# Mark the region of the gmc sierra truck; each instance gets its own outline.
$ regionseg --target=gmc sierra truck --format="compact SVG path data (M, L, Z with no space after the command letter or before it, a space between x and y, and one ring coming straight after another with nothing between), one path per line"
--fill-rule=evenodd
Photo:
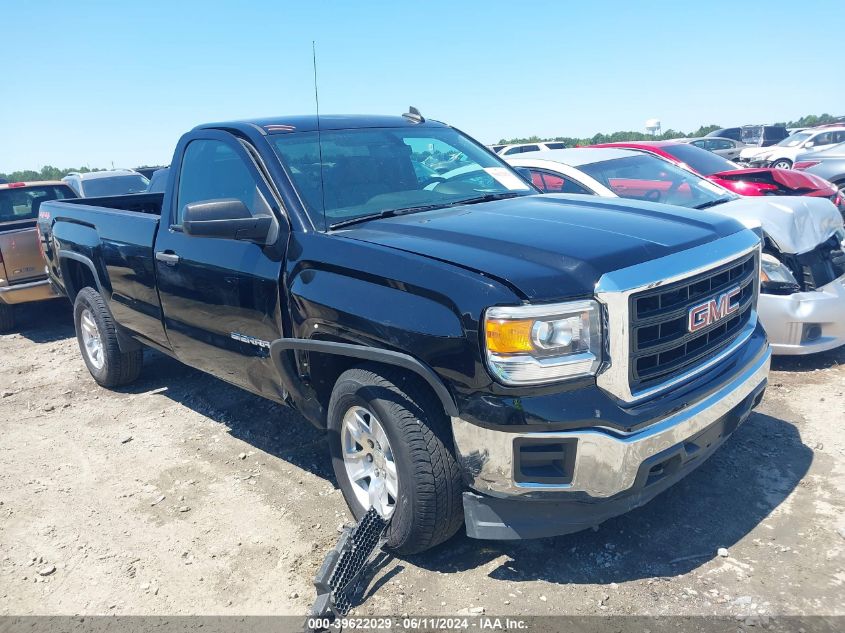
M764 395L771 354L755 310L759 286L760 238L730 218L648 203L541 195L498 157L460 131L412 112L402 116L307 116L207 124L186 133L176 147L165 193L48 202L41 206L39 226L52 283L73 302L76 332L84 362L99 385L112 388L138 378L145 346L267 398L294 406L307 420L327 431L334 474L355 517L372 507L389 520L388 543L398 553L420 552L446 540L464 524L470 537L512 539L564 534L589 527L643 504L697 467L741 424ZM456 156L464 167L442 176L417 166Z
M39 249L39 243L35 227L40 206L44 201L77 197L70 187L58 181L0 183L0 333L14 328L16 306L20 304L59 298L47 278L43 256Z

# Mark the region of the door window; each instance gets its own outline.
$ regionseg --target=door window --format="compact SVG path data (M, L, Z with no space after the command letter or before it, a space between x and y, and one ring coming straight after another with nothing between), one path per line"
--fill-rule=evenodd
M244 161L232 146L222 141L207 139L199 139L191 142L187 147L183 156L177 196L177 203L175 224L181 223L185 205L196 202L232 198L240 200L252 215L271 215L270 208L261 192L257 181Z
M562 193L583 194L592 195L592 192L581 185L562 175L541 170L531 169L532 183L539 189L545 193Z

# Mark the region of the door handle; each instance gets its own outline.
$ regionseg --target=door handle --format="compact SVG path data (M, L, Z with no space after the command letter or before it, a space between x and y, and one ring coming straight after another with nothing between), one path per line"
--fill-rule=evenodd
M180 258L177 254L170 252L165 251L155 252L155 259L164 263L170 266L175 266L179 262Z

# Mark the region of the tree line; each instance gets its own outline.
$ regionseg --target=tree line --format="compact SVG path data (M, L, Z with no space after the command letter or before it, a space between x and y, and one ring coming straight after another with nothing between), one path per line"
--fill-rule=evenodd
M598 133L591 137L583 138L560 136L552 138L542 138L536 135L526 138L501 139L498 144L513 144L552 141L565 143L567 147L573 147L615 142L647 140L666 140L678 138L693 138L703 136L724 126L713 124L700 127L696 130L688 133L671 129L655 135L649 133L634 131L619 131L608 134L604 133ZM836 117L826 113L819 115L808 115L794 121L774 123L788 128L809 127L831 123L842 122L843 117Z
M693 132L687 133L670 129L657 135L634 131L619 131L608 134L598 133L588 138L580 138L561 136L550 138L542 138L536 135L526 138L501 139L498 144L509 144L551 141L562 142L571 147L613 142L648 140L665 140L677 138L704 136L708 133L723 126L713 124L702 126ZM69 173L74 172L84 173L94 171L101 171L105 168L96 168L82 167L61 169L47 164L38 171L32 170L20 170L5 174L0 172L0 181L4 180L10 182L49 180L59 180ZM820 115L808 115L794 121L775 123L789 128L798 127L811 127L824 124L842 122L843 117L836 117L825 113Z

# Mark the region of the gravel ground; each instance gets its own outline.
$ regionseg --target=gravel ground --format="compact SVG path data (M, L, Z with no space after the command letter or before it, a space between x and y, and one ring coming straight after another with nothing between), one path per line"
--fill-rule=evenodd
M292 411L263 400L150 351L140 381L118 392L98 388L85 369L73 334L69 307L57 302L23 309L20 328L0 339L0 614L306 614L313 593L311 581L348 515L332 476L322 435ZM584 533L532 542L477 542L460 535L433 552L407 559L391 559L381 566L357 614L403 615L475 613L520 615L581 614L697 615L845 615L845 348L809 359L776 359L765 402L722 449L696 472L643 508Z

